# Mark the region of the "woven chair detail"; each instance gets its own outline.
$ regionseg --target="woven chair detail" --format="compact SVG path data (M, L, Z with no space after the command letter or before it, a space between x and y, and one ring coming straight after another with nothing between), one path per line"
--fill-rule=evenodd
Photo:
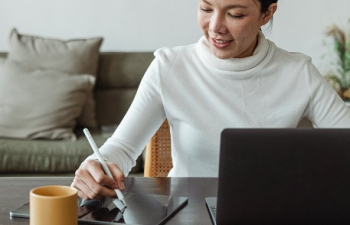
M172 164L171 149L171 142L169 125L166 119L148 143L146 147L146 153L144 171L144 177L166 177L173 166Z

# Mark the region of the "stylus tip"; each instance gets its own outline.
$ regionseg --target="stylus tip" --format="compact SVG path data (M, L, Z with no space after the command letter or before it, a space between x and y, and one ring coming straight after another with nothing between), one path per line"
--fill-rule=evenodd
M126 203L124 199L119 200L122 202L125 207L126 209L127 207Z

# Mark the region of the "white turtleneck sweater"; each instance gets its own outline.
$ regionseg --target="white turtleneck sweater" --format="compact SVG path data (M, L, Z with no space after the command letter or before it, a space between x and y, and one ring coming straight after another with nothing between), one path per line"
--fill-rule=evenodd
M168 119L171 131L173 167L168 176L179 177L218 177L219 148L221 131L226 128L295 128L303 117L307 117L317 127L350 127L350 110L312 64L310 57L297 53L291 53L278 48L260 32L258 45L252 56L245 58L235 58L223 60L215 57L210 51L207 40L203 37L195 44L187 46L160 49L155 52L155 58L143 78L131 107L115 132L100 149L103 156L109 160L115 162L123 171L127 175L146 144L164 120Z

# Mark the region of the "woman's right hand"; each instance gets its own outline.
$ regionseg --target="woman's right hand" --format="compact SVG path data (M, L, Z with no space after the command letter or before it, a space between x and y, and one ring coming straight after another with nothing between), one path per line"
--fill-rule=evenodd
M70 187L77 188L79 197L86 200L93 199L103 199L106 197L117 198L116 194L114 190L115 189L125 190L124 181L125 177L123 173L116 164L106 161L106 163L113 176L114 180L105 174L101 165L98 160L90 159L82 163L81 165L75 173L75 177Z

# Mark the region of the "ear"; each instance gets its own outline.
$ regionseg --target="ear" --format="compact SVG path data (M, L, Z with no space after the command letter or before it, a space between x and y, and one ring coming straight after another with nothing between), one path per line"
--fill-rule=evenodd
M268 23L272 18L277 9L277 3L272 3L269 7L266 12L263 13L262 20L262 25L264 25Z

